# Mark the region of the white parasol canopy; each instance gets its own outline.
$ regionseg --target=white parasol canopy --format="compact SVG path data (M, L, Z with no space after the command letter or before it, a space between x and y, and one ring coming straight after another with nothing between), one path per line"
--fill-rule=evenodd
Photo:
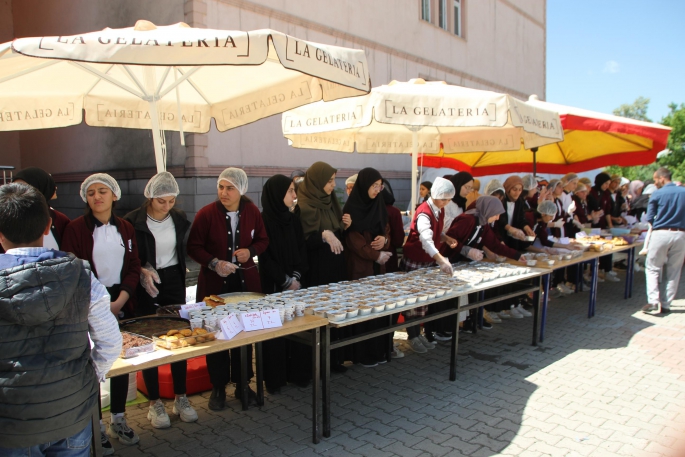
M183 23L167 26L157 26L141 19L133 28L110 29L72 36L25 38L0 45L0 131L64 127L81 123L85 111L86 124L93 126L152 129L158 171L166 170L162 130L202 133L210 130L210 119L214 118L218 130L224 131L319 100L327 101L366 94L371 90L367 63L364 51L307 42L270 29L247 32L191 28Z
M282 116L282 126L284 135L294 147L350 152L369 153L412 153L412 209L416 198L417 153L437 154L442 146L445 152L458 153L477 151L504 151L519 150L522 145L528 149L560 141L564 138L559 116L556 112L532 106L509 95L449 85L444 82L427 82L422 79L414 79L407 82L396 82L375 88L366 96L328 102L319 102L285 112Z

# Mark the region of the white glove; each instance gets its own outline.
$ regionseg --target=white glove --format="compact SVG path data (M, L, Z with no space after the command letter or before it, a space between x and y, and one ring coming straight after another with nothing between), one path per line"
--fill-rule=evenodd
M583 224L582 224L577 220L574 219L572 224L580 230L584 229L583 228Z
M376 261L378 264L383 265L389 260L392 255L392 253L387 251L382 251L379 253L379 257Z
M467 255L470 259L475 261L479 261L483 259L483 251L477 249L471 248Z
M294 290L292 291L298 290L301 288L301 284L300 283L297 279L293 279L292 283L290 285L286 290Z
M560 220L552 222L549 224L547 224L551 227L558 228L562 228L564 225L564 221L565 220L561 219Z
M547 254L554 255L555 255L559 254L559 250L554 248L546 247L545 246L544 250Z
M140 277L140 282L145 290L152 298L156 298L159 294L159 290L155 287L154 283L161 284L161 281L157 272L148 262L141 270Z
M576 208L576 203L574 199L569 206L567 210L567 213L572 214L574 213L577 207Z
M509 232L510 236L511 236L516 239L520 240L524 240L526 235L525 234L522 230L515 228L511 228Z
M454 275L453 274L453 269L451 264L447 260L443 258L442 262L440 264L440 270L444 273L450 276Z
M328 230L324 230L322 233L322 238L330 247L331 251L335 254L340 254L343 250L342 244L332 232Z
M215 271L218 275L222 277L226 277L231 274L235 273L237 269L236 265L230 262L219 260L215 267Z

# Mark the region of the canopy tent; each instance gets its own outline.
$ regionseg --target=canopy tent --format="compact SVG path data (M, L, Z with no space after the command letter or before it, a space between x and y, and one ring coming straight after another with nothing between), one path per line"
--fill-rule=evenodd
M285 112L282 116L283 133L293 147L364 153L412 153L412 203L416 197L417 158L419 151L426 154L437 154L442 144L447 152L459 155L473 151L496 151L492 155L507 157L510 150L522 148L529 149L560 141L564 138L558 114L551 110L530 105L508 95L450 85L443 82L427 82L421 79L415 79L408 82L394 82L372 89L371 93L365 96L328 102L319 102Z
M540 173L561 174L586 171L611 165L630 166L652 164L656 159L657 154L665 148L671 128L662 125L540 101L537 96L532 95L527 103L531 106L558 112L564 131L563 141L539 147L535 155L523 148L509 152L505 155L488 154L483 151L464 154L453 154L448 149L436 155L425 155L419 160L424 166L438 168L444 167L462 171L468 171L475 176L483 176L519 172L532 172L535 166Z
M225 131L311 102L363 95L371 90L365 51L307 42L270 29L247 32L191 28L183 23L160 27L142 19L132 28L111 29L71 36L24 38L0 45L0 131L54 128L79 124L84 120L92 126L152 129L157 169L162 172L166 166L163 130L200 133L209 132L212 117L218 130Z

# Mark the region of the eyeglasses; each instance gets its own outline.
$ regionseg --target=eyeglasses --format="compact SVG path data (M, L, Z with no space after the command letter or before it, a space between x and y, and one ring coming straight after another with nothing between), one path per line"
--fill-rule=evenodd
M382 184L374 184L370 187L374 190L379 192L384 190L384 185Z

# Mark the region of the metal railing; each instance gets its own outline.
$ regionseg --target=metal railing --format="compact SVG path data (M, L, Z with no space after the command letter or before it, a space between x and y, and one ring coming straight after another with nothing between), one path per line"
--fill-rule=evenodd
M16 168L13 166L4 166L0 165L0 170L2 170L3 184L3 185L9 183L7 182L12 182L13 176L13 170ZM9 171L9 179L7 175L7 174Z

